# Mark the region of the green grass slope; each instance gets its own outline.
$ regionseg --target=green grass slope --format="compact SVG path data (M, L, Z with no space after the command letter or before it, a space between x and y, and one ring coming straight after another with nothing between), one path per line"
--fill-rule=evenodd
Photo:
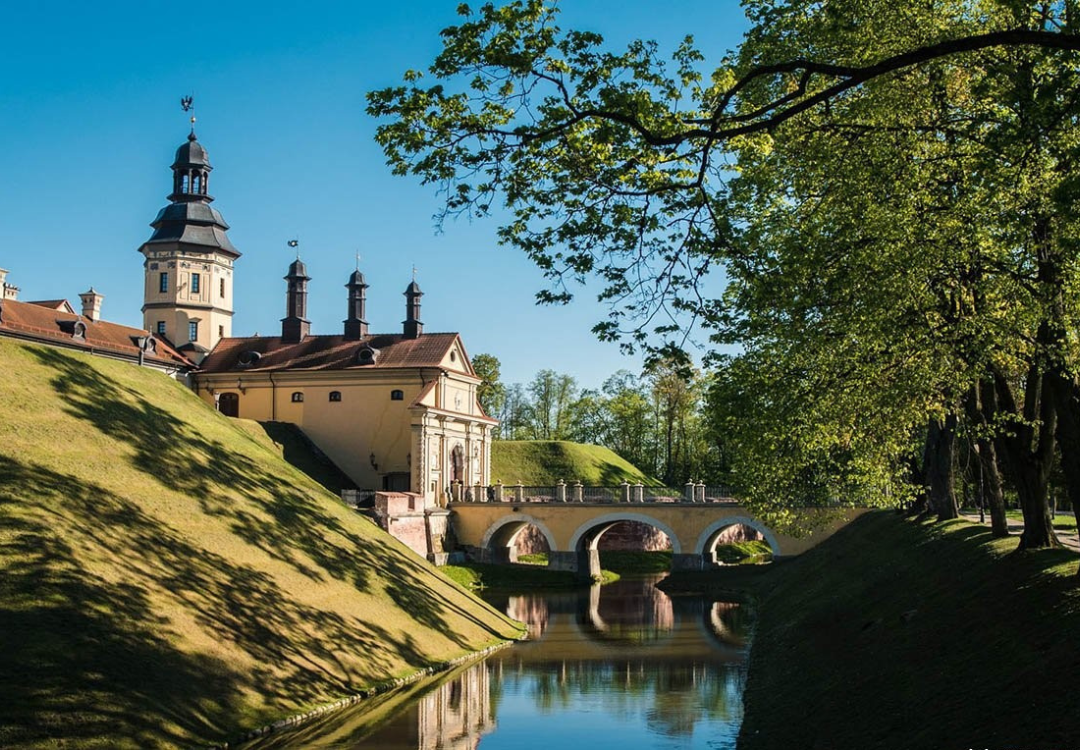
M0 746L157 747L221 742L239 733L517 634L512 623L458 587L281 458L281 449L257 430L219 416L180 384L148 369L0 339L0 623Z
M1077 554L1061 550L1014 554L1017 539L993 540L986 529L960 520L941 525L921 525L884 512L867 514L813 550L758 577L759 620L752 648L740 750L883 748L1080 748L1080 714L1077 710L1075 676L1080 666L1080 581L1076 578Z
M491 482L501 481L505 485L547 486L556 484L560 479L568 483L579 481L586 485L611 487L620 485L623 481L657 487L659 482L643 473L610 449L599 446L562 441L500 441L492 442L492 465Z

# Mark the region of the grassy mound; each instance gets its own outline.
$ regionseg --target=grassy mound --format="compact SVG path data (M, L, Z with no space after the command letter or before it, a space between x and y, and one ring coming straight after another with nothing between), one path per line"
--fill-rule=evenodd
M491 482L501 481L504 485L549 486L562 480L568 483L579 481L588 486L616 487L625 481L632 484L639 483L649 486L660 486L660 482L646 475L611 450L604 447L563 441L493 441Z
M180 384L154 372L126 364L0 339L0 388L5 414L0 423L0 656L0 745L144 747L217 743L247 730L517 634L513 624L462 590L288 463L262 430L221 417Z
M1017 539L993 540L986 529L960 520L940 525L920 525L883 512L867 514L797 559L773 565L731 568L712 575L711 584L719 588L751 588L759 598L759 619L752 647L740 750L784 748L1047 748L1080 747L1080 716L1076 710L1074 678L1080 661L1075 635L1080 629L1080 589L1076 576L1077 556L1062 549L1014 555ZM684 580L682 585L701 590L710 579L700 576Z
M558 588L577 588L585 585L570 571L553 571L535 564L514 564L500 565L476 563L443 566L440 570L464 587L472 590L495 589L517 591Z

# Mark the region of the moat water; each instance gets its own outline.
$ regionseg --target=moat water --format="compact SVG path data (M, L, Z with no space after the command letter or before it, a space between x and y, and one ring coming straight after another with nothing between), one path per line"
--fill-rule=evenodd
M654 578L629 580L577 592L501 594L486 597L495 606L529 625L530 640L432 679L372 699L244 747L263 749L292 747L433 750L572 750L576 748L634 750L647 748L720 750L734 747L741 720L749 626L749 613L739 604L707 601L697 596L669 597L654 586Z

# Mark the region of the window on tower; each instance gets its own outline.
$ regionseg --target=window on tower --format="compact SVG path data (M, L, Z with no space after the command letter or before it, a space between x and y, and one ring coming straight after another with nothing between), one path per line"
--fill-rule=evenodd
M201 283L201 279L199 273L191 273L191 293L196 294L200 293Z
M166 325L165 321L158 321L156 327L156 331L157 335L164 336L166 333Z
M167 272L160 272L159 275L159 292L164 293L168 292L168 285L169 281Z
M226 295L226 290L225 279L221 278L219 281L220 289L220 296L223 300Z
M198 337L198 322L189 322L189 340L193 342L197 341Z

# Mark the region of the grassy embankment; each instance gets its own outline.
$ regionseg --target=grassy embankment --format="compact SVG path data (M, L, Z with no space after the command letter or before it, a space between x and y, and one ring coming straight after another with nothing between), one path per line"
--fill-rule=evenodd
M782 748L1057 748L1080 747L1080 714L1077 710L1075 676L1080 664L1080 581L1076 576L1078 555L1061 549L1014 555L1017 539L993 540L987 529L960 520L938 525L918 524L882 511L866 515L802 557L771 566L742 566L710 575L684 576L677 583L680 588L749 591L758 601L758 621L751 654L740 750L770 750Z
M646 475L610 449L599 446L562 441L500 441L492 442L492 464L491 479L493 483L501 481L505 485L550 486L561 480L569 484L579 481L587 486L616 487L625 481L631 484L640 483L647 486L660 486L660 482Z
M0 426L0 643L0 746L188 746L222 741L282 717L298 713L516 635L515 625L458 587L281 458L281 451L258 426L221 418L183 386L147 369L0 339L0 394L5 410Z

